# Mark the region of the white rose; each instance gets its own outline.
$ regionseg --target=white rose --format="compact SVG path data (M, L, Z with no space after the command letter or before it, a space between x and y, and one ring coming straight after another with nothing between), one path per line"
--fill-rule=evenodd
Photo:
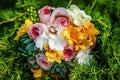
M75 26L80 26L85 24L85 23L90 21L91 20L91 16L87 15L84 11L79 9L80 8L75 5L71 5L69 9L67 9L67 11L70 17L71 22L73 22L73 24L77 25Z

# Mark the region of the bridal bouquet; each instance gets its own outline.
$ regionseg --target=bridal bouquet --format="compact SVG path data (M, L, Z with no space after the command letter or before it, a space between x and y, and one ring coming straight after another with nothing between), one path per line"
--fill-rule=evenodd
M81 64L79 65L88 64L89 66L89 62L92 57L93 56L89 54L93 47L94 47L96 40L96 35L98 35L99 31L95 28L93 23L90 22L91 18L92 17L88 15L83 11L85 10L80 10L76 5L72 5L68 8L60 7L56 8L49 6L45 6L41 8L38 12L39 18L40 19L39 22L34 22L33 24L32 20L26 19L24 24L18 29L16 37L15 36L14 40L18 41L19 45L18 50L22 51L21 52L21 55L23 55L32 67L31 70L33 72L33 76L36 78L44 76L43 74L54 75L59 75L63 77L65 77L69 72L71 67L73 67L73 64Z

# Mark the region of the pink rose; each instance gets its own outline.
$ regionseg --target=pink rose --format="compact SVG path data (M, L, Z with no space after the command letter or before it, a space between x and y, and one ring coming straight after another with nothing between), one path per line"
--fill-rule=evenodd
M50 22L53 24L55 24L61 27L67 27L70 23L69 15L68 14L65 8L56 8L53 12L50 18Z
M46 23L50 21L51 11L53 8L49 6L45 6L38 11L41 24L42 23Z
M37 24L33 24L30 28L28 32L29 36L33 39L34 39L40 35L42 35L42 34L44 30L43 28L46 27L44 24L40 23L35 23Z
M53 65L49 62L47 60L45 55L41 53L42 54L37 54L36 57L37 62L39 66L45 70L49 70L52 66Z
M64 53L64 59L65 61L69 61L73 59L76 53L75 49L71 46L66 45L64 48L63 55Z

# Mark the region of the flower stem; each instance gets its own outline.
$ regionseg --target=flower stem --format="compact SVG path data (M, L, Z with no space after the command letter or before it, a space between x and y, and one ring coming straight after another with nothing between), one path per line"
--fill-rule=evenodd
M69 0L68 4L66 8L68 8L71 4L73 0Z

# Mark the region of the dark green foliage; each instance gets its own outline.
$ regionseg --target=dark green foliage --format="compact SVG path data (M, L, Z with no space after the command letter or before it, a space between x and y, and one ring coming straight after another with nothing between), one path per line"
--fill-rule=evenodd
M22 35L19 40L18 43L18 50L22 52L22 55L26 57L30 57L30 59L33 59L33 55L35 57L36 54L34 46L35 46L35 45L33 40L29 38L28 34L24 34L26 35ZM32 56L32 57L31 58L31 56ZM35 59L35 58L34 57L34 59Z
M38 22L39 21L37 11L43 6L48 5L56 7L62 6L65 7L69 7L70 4L75 4L81 8L79 9L85 10L86 13L92 16L92 21L95 25L95 26L100 32L100 33L97 37L97 41L95 47L92 51L91 53L94 57L91 61L91 65L89 66L85 65L81 66L73 63L73 67L69 69L71 73L68 76L70 80L119 80L120 78L120 27L120 0L69 0L59 0L61 1L55 0L0 0L0 80L32 80L34 79L32 74L30 70L31 68L26 59L29 55L29 60L32 60L36 57L32 57L30 56L34 56L32 51L29 51L30 49L33 50L33 44L31 39L27 38L26 39L27 35L23 38L20 39L21 44L17 44L17 42L13 40L16 35L16 32L18 28L19 27L23 24L25 19L30 19L34 21L34 22ZM49 75L44 75L43 80L52 80L54 79L48 76ZM56 68L56 69L52 71L50 71L54 73L56 71L61 73L59 74L65 74L60 72L63 72ZM37 67L36 62L33 67L35 68ZM19 46L19 51L17 50L19 45L21 45L21 49ZM23 50L22 46L26 46ZM59 64L56 65L61 68ZM66 64L70 66L72 64ZM61 66L65 68L64 69L68 67ZM42 80L42 79L38 79L38 80ZM27 44L30 43L29 45ZM22 54L23 56L20 55Z
M69 68L74 66L71 64L73 63L66 61L68 62L64 62L64 61L60 64L57 63L55 64L54 65L51 69L51 73L53 74L57 74L62 76L62 77L66 76L64 75L69 73Z

